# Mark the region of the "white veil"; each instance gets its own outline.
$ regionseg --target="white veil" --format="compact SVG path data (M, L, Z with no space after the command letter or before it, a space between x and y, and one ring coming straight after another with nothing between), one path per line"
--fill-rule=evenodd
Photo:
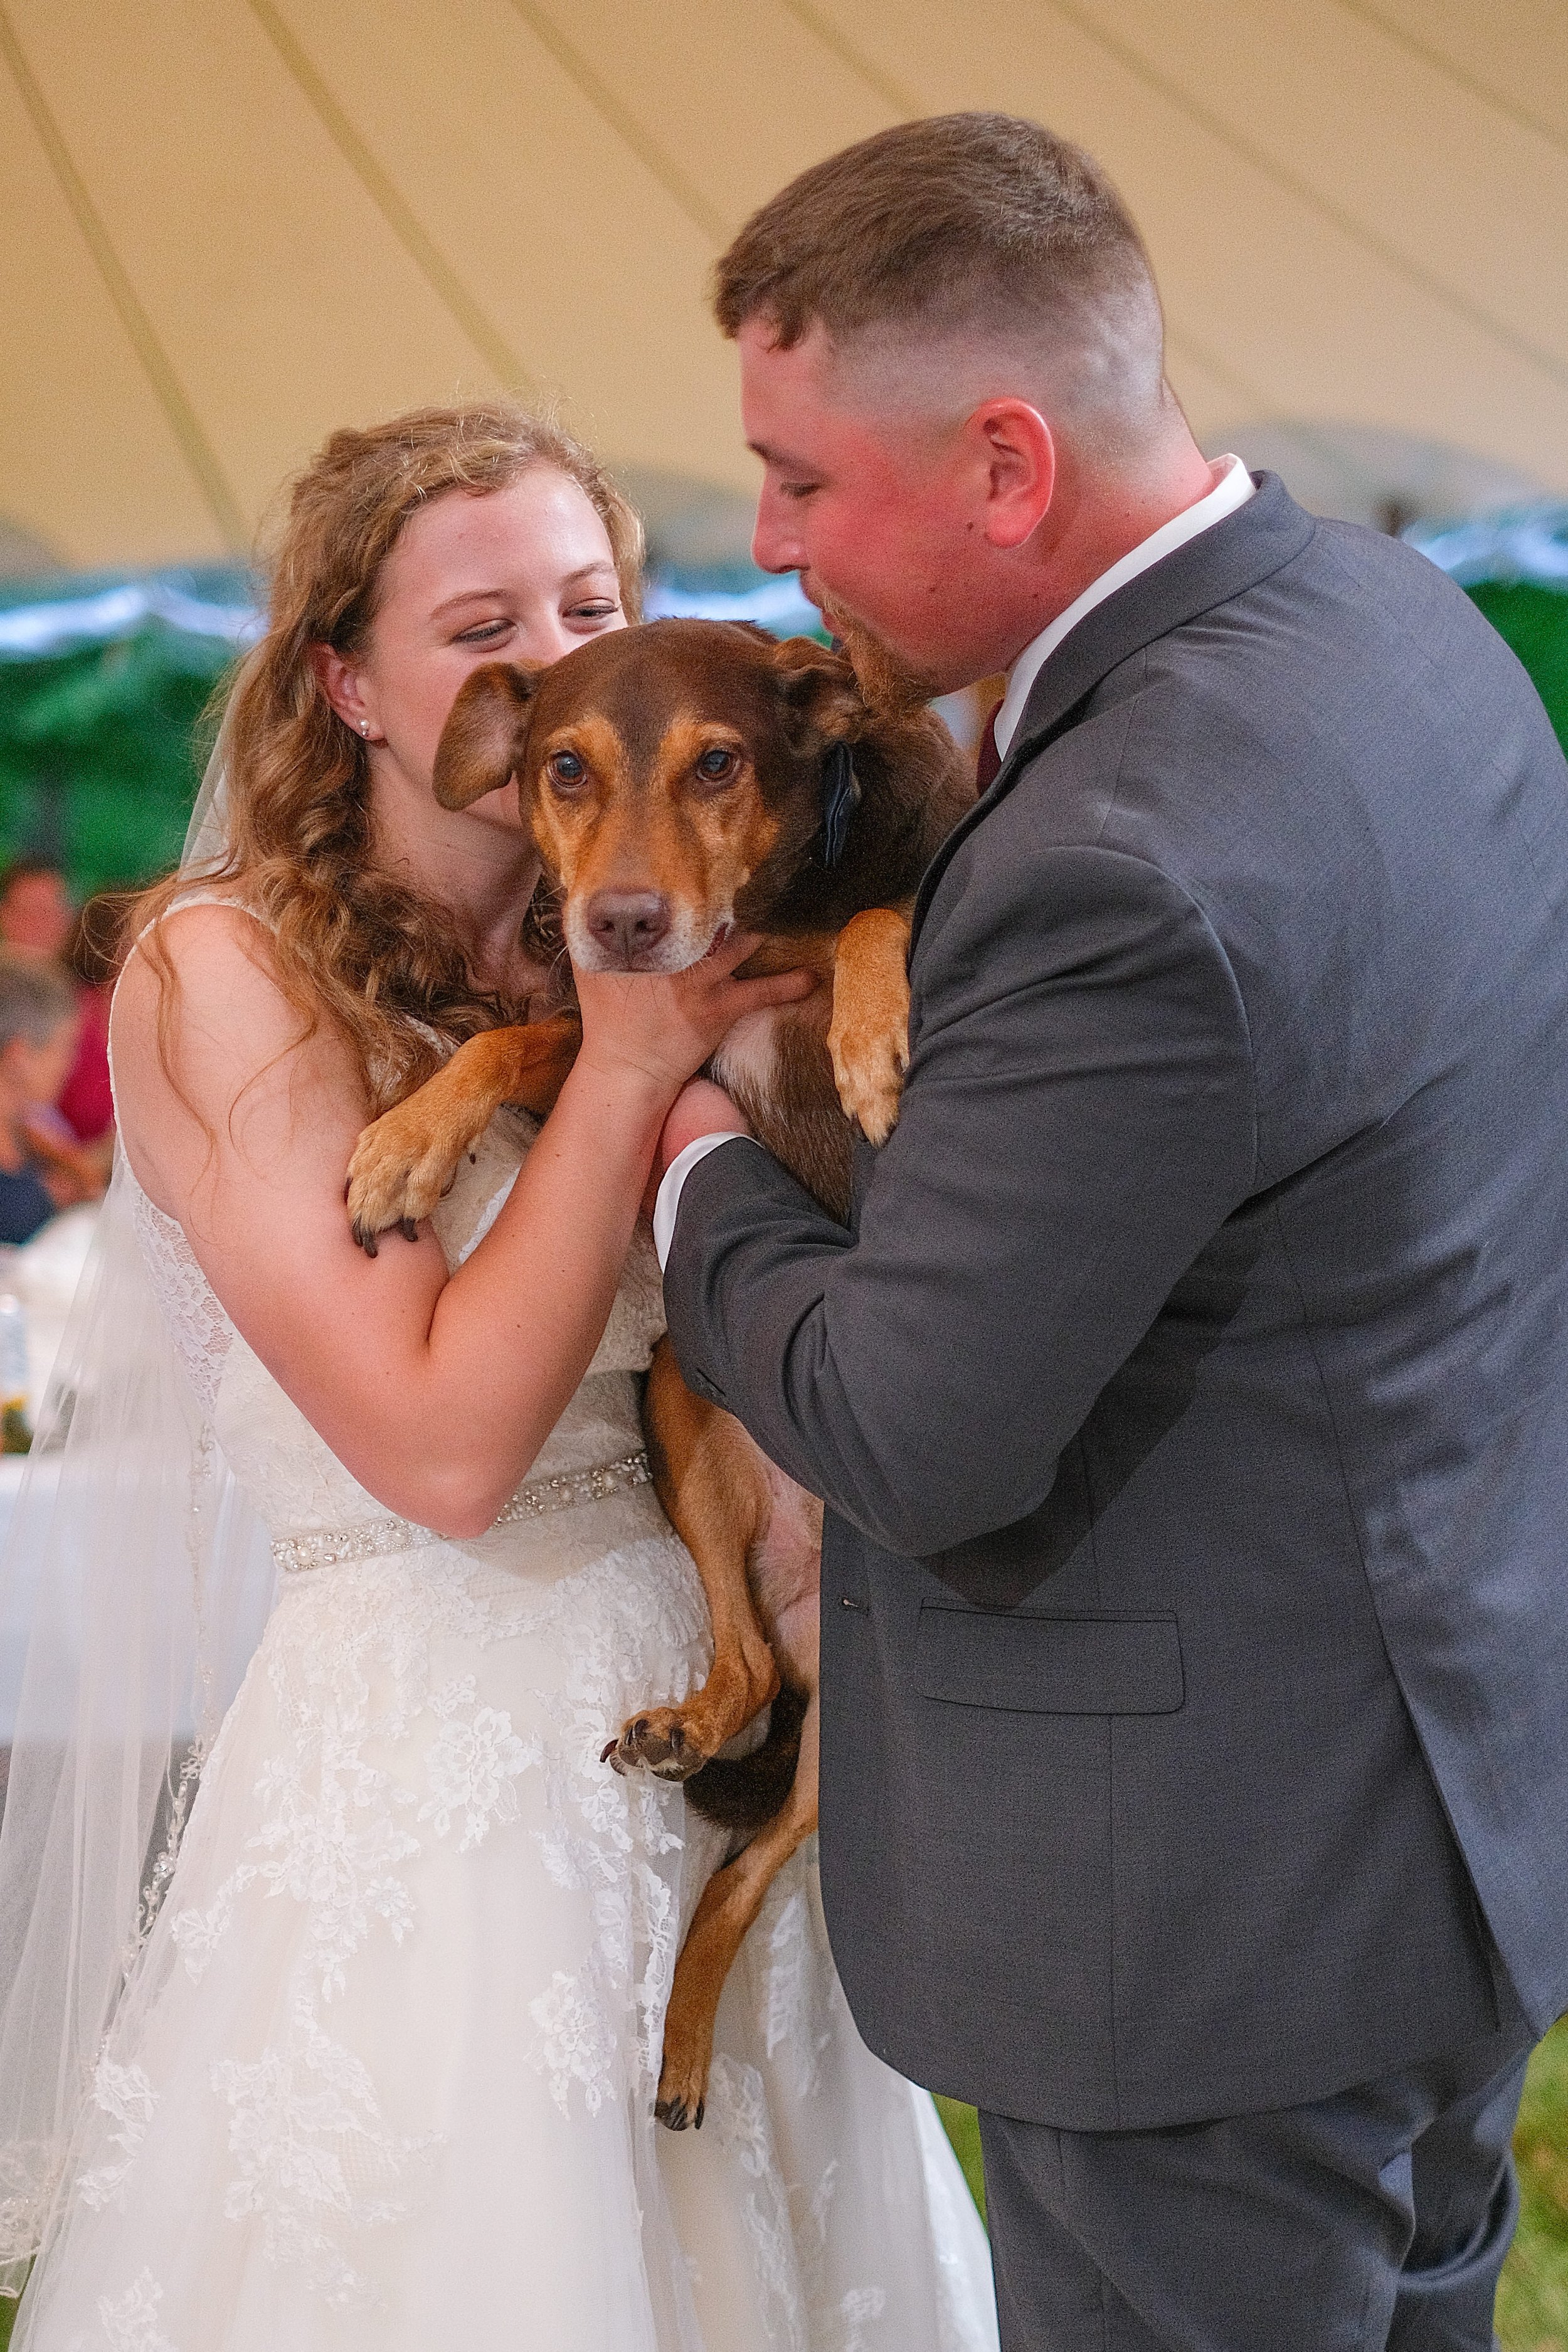
M156 1302L136 1235L134 1184L120 1150L39 1422L0 1565L0 1739L9 1731L8 1775L0 1834L0 2293L18 2293L45 2228L106 2028L132 1977L173 1866L202 1763L271 1607L275 1572L264 1527L228 1474ZM221 735L188 831L182 869L195 878L222 856L226 833Z

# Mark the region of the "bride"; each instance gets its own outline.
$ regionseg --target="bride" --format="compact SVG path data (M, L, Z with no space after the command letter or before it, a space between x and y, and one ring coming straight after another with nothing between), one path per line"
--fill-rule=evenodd
M548 658L636 618L638 526L586 451L505 405L432 410L333 438L297 484L276 561L269 626L238 677L214 763L222 773L183 874L145 903L111 1021L121 1156L63 1409L44 1431L21 1517L44 1562L1 1848L0 2227L13 2281L40 2245L16 2324L16 2352L353 2352L466 2343L577 2352L980 2352L996 2342L984 2237L931 2105L858 2043L828 1957L810 1853L781 1875L725 1991L704 2129L675 2137L653 2122L663 2009L684 1921L722 1853L675 1788L614 1775L598 1755L626 1713L700 1676L709 1642L699 1585L647 1482L636 1381L661 1327L658 1273L636 1218L662 1118L731 1022L801 983L733 979L743 941L679 979L583 978L584 1048L546 1124L504 1114L468 1159L429 1228L362 1256L342 1215L343 1171L360 1127L476 1030L555 1004L558 980L519 927L538 868L510 791L449 815L429 789L435 744L458 687L485 659Z

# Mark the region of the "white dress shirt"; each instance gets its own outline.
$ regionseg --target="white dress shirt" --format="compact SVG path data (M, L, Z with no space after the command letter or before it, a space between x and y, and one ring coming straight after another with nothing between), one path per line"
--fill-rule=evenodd
M656 1198L653 1220L653 1234L659 1267L665 1268L672 1244L681 1189L689 1172L708 1153L729 1142L754 1139L730 1129L705 1134L688 1144L670 1164L660 1183Z
M1256 487L1245 464L1233 454L1218 458L1219 479L1205 496L1165 523L1117 561L1058 616L1017 656L1007 674L1007 689L992 726L998 751L1005 760L1034 685L1043 664L1089 611L1141 573L1238 509L1254 495Z
M1019 654L1008 671L1006 693L992 725L998 751L1005 759L1040 669L1078 623L1098 604L1142 572L1240 508L1254 495L1256 487L1241 458L1228 454L1216 460L1220 478L1205 496L1156 530L1103 572ZM661 1270L666 1265L673 1238L681 1192L688 1174L708 1153L729 1142L752 1139L727 1130L707 1134L689 1142L671 1163L658 1187L653 1221L654 1239Z

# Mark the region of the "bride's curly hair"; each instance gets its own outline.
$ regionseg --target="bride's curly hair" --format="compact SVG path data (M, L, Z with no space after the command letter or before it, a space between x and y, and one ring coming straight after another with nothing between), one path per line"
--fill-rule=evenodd
M293 484L271 562L268 626L227 690L219 739L227 793L227 853L207 866L167 877L142 895L121 937L134 941L195 885L244 900L268 922L277 977L310 1035L324 1014L344 1035L360 1066L374 1110L388 1108L434 1071L449 1045L519 1016L520 1008L476 984L448 910L374 864L367 746L332 709L316 674L311 649L324 644L352 660L363 649L375 614L384 563L409 519L433 499L453 491L479 497L504 488L531 467L552 467L580 485L605 526L627 618L640 617L641 521L591 453L558 425L503 400L418 409L371 428L336 431ZM158 930L144 940L161 982L159 1029L165 1050L177 983Z

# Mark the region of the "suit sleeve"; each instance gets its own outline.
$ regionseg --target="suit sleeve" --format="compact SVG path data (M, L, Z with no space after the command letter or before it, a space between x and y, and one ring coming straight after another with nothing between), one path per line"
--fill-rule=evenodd
M1202 909L1156 866L1111 850L1047 848L1003 875L949 872L916 952L911 1055L900 1123L872 1168L853 1234L831 1221L778 1163L760 1150L713 1152L687 1179L665 1280L669 1328L688 1381L736 1414L773 1460L886 1550L919 1558L972 1540L1037 1509L1101 1388L1143 1338L1174 1284L1254 1183L1254 1086L1245 1011L1227 960Z

